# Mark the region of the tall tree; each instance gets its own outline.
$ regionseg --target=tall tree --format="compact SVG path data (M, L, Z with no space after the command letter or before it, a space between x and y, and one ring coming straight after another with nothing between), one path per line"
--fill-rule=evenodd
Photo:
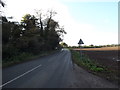
M37 20L34 15L27 14L21 18L23 18L21 21L25 29L26 30L30 30L31 28L35 28L36 26L36 20Z
M43 28L42 15L42 10L38 10L37 12L36 10L37 17L38 15L38 21L39 19L38 25L40 29L40 36L43 36Z
M56 14L58 14L56 12L52 10L48 10L48 12L47 19L48 17L47 26L47 30L49 30L50 20L51 22L52 17Z

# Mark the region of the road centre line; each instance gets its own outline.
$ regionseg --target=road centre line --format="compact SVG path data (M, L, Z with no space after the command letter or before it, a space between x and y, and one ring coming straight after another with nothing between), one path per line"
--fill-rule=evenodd
M28 71L22 74L11 80L1 85L0 84L0 88L14 81L27 74L40 67L41 66L43 66L41 64Z

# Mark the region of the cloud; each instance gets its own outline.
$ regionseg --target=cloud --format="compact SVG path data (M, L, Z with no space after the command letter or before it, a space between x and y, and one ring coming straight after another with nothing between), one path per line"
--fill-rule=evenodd
M27 0L7 0L6 3L7 1L6 15L8 16L12 16L18 21L20 21L22 17L23 16L27 13L33 14L35 13L34 9L42 9L43 11L47 11L48 9L52 9L56 11L57 13L57 15L53 18L57 21L58 21L61 26L64 25L65 30L67 33L64 37L64 41L69 45L77 45L78 42L81 37L83 41L86 45L95 44L100 44L111 43L111 42L115 43L119 40L117 40L117 35L115 32L114 34L111 32L103 32L99 30L99 27L97 27L89 23L77 22L71 15L69 11L69 8L58 0ZM67 1L73 1L73 0L64 0ZM75 3L75 1L82 1L80 0L74 0ZM87 1L89 0L85 0ZM114 38L111 38L112 37Z
M21 18L21 17L27 13L29 13L33 14L34 13L34 9L39 9L37 10L42 9L46 11L49 9L55 9L56 11L56 8L60 8L61 6L57 0L51 0L53 1L47 0L7 0L6 3L7 4L6 9L5 11L6 15L11 16L11 15L15 17L16 17L17 20Z

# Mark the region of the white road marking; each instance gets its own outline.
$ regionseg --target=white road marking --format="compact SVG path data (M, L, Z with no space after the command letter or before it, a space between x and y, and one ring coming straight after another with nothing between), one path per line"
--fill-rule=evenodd
M0 87L2 87L14 81L27 74L40 67L41 66L43 66L41 64L32 69L22 74L11 80L7 82L2 85L0 85Z

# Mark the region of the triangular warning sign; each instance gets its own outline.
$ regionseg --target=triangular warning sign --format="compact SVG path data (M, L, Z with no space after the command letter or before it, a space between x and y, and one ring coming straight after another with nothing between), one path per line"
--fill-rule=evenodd
M78 43L79 44L84 44L81 38Z

